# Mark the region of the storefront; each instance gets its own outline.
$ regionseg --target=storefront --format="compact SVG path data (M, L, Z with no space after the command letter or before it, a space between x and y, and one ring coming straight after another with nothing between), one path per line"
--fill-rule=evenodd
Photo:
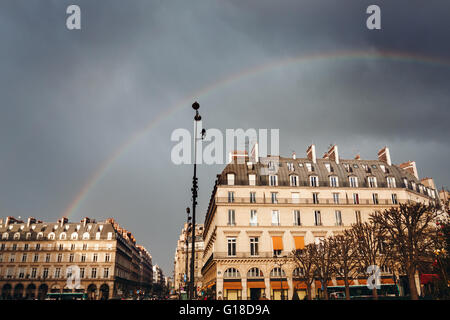
M247 282L247 296L249 300L258 300L265 292L265 284L264 279L248 279Z
M224 292L224 300L241 300L242 298L242 285L240 280L238 281L235 280L231 281L224 280L223 286Z

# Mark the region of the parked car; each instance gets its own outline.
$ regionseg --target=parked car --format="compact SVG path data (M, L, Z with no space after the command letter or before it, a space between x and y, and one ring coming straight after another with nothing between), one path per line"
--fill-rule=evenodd
M334 292L330 294L330 299L345 299L345 293L341 291L339 292Z

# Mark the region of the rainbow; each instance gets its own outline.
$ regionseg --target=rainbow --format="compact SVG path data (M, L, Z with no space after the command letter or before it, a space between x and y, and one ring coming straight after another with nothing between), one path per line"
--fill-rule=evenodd
M415 63L426 64L431 66L450 67L450 60L441 59L439 58L402 52L388 51L380 51L376 52L368 51L337 51L330 53L324 53L304 55L297 56L275 61L270 63L248 68L238 72L219 79L219 80L185 97L166 110L160 113L154 118L143 128L139 130L123 143L97 168L72 201L63 212L62 217L69 217L74 214L89 193L102 179L107 173L112 164L134 144L147 133L160 121L168 117L176 111L189 106L192 102L213 92L227 85L243 78L278 68L285 67L289 65L310 62L322 61L363 60L384 60L405 63Z

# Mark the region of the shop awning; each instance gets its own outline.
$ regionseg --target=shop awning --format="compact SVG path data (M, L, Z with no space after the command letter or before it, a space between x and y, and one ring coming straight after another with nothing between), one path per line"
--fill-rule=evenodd
M304 249L305 245L304 247L304 237L302 236L296 236L294 237L295 243L295 247L297 250Z
M283 280L282 283L282 288L281 285L281 281L272 281L270 282L271 286L271 289L279 290L280 289L289 289L289 287L287 281L288 280Z
M381 284L394 284L394 280L391 278L381 278Z
M305 289L307 288L306 282L304 281L294 280L293 282L294 290Z
M223 283L224 289L242 289L242 286L241 281L234 281L232 282L225 282Z
M283 248L282 237L278 236L274 236L272 237L273 245L273 250L283 250Z
M247 281L247 288L260 288L264 289L265 287L265 282L263 281Z
M335 280L337 281L337 285L340 286L345 286L344 280L343 279L341 280ZM352 280L348 280L349 284L350 285L354 285L354 281Z

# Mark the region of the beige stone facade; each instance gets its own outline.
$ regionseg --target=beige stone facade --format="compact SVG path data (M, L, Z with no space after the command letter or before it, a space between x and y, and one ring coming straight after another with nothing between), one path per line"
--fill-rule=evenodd
M437 191L423 184L418 178L415 163L411 162L404 168L392 165L387 147L379 151L379 160L362 160L358 157L351 160L342 160L337 155L337 146L333 146L322 159L316 158L314 146L309 146L307 158L297 159L295 155L291 158L262 159L257 157L245 159L243 163L235 160L228 164L216 181L205 220L204 240L205 246L202 271L204 288L215 288L216 298L231 299L257 299L264 293L268 299L280 299L281 295L291 299L295 290L301 298L305 295L305 286L298 280L296 266L289 256L293 249L300 249L305 245L339 233L358 221L367 221L371 213L383 210L407 201L433 202L437 199ZM316 295L321 284L316 281L313 285L313 290ZM341 285L339 278L333 280L330 286ZM389 278L388 269L382 277ZM361 278L359 285L365 283Z
M152 283L152 257L144 247L137 245L133 235L128 231L122 228L112 219L100 222L87 218L78 223L69 223L65 217L57 222L42 222L30 217L26 223L10 216L5 219L0 219L0 299L45 299L48 293L86 293L89 299L102 299L127 297L136 295L138 290L142 293L150 292ZM79 287L76 282L76 278L80 280ZM72 279L69 283L68 278Z

